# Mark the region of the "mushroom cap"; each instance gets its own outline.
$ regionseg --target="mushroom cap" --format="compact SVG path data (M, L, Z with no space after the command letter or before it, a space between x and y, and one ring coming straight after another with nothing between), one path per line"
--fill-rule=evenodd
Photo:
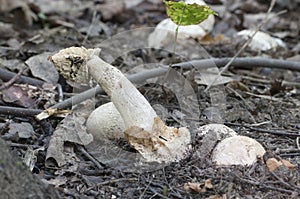
M99 140L112 139L124 138L124 133L125 125L123 120L121 116L112 102L110 102L100 106L91 113L86 123L87 131L93 135L95 141Z
M197 129L197 131L199 136L203 136L207 134L209 131L213 131L217 133L217 135L235 136L238 134L235 131L228 127L222 124L208 124L203 126L202 126Z
M258 157L262 157L265 153L266 152L262 145L255 140L251 138L244 136L232 136L234 137L229 137L221 141L215 148L212 155L212 161L216 163L216 165L220 166L239 165L250 165L254 163L257 159Z

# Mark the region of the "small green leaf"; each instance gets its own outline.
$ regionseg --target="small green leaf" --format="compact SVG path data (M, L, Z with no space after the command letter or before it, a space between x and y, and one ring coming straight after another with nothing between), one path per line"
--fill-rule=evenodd
M40 12L39 11L38 16L41 20L46 20L47 18L47 17L44 13Z
M174 23L178 25L193 25L198 24L207 19L210 14L218 15L217 14L217 13L212 10L209 6L196 4L197 3L191 4L187 4L183 1L175 2L164 0L164 2L166 6L167 14Z

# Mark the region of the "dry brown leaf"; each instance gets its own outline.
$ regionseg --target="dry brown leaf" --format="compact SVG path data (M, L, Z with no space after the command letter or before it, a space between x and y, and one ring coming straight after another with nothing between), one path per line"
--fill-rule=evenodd
M223 42L228 38L225 38L225 36L221 34L218 35L214 37L210 36L211 35L206 35L202 38L201 39L199 42L200 44L207 45L218 44Z
M26 3L22 0L13 0L15 1L9 0L0 0L0 11L3 12L8 12L16 8L21 7Z
M8 102L6 103L11 103L24 107L31 107L35 102L35 100L28 95L29 90L32 88L28 87L25 87L20 85L16 85L16 84L2 91L3 93L3 101Z
M246 91L246 92L250 92L250 90L247 85L246 85L243 83L239 81L231 81L233 82L229 82L227 85L227 87L229 87L235 90Z
M274 158L269 158L266 162L267 168L268 166L269 171L273 171L277 168L282 165L282 163Z
M284 166L291 170L294 170L295 166L295 165L286 160L284 160L282 159L281 161Z
M226 84L230 82L235 81L235 79L231 77L223 76L218 74L219 72L220 71L216 68L209 68L205 70L201 70L201 74L199 74L195 76L195 80L197 84L209 85L213 84L214 85L221 85Z
M211 179L207 179L204 184L205 187L209 189L212 189L213 187L213 185L211 183Z
M33 171L35 165L37 161L37 155L39 151L43 151L46 149L43 147L41 147L33 150L33 149L29 147L27 150L23 159L24 163L29 167L30 171Z
M78 105L73 111L72 114L70 114L58 125L53 134L49 143L49 146L47 150L46 160L46 164L52 163L54 159L59 167L64 165L69 162L74 162L74 159L77 159L75 154L73 150L73 143L83 145L87 145L93 141L93 136L87 133L86 130L85 123L86 119L94 107L92 100L88 100Z
M195 183L189 182L184 184L184 190L191 192L203 193L206 192L207 189L212 189L213 187L213 185L211 183L211 179L206 179L208 180L205 180L204 184L202 183Z
M294 165L288 161L286 160L280 159L282 160L278 160L274 158L269 158L266 162L267 168L268 166L269 171L273 171L278 168L278 167L282 165L291 170L293 170L295 167L295 165Z
M57 92L56 93L55 88L57 87L52 84L45 83L41 88L35 86L24 84L15 84L7 89L3 90L3 101L10 103L11 103L24 107L29 107L34 108L34 106L43 105L44 107L48 107L56 102L55 100ZM35 99L39 99L38 101Z
M192 191L200 193L201 191L202 193L201 184L199 183L193 183L187 182L189 183L185 183L184 186L184 190L188 191Z
M53 53L46 52L31 57L25 62L29 67L33 76L36 77L37 77L47 82L51 83L56 84L59 78L59 75L57 71L51 62L46 59Z

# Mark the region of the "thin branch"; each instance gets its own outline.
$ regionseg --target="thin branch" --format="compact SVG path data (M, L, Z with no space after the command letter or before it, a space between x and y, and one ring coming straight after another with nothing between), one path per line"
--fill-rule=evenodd
M295 190L290 190L282 188L270 186L262 183L258 181L254 180L245 179L240 177L235 174L233 174L237 180L238 181L243 183L244 185L245 183L250 184L256 186L262 189L268 189L280 192L287 193L291 194L295 192L299 193L299 191L294 189Z
M76 145L76 148L86 157L95 164L96 167L101 170L101 169L105 169L104 168L94 157L91 156L93 155L89 155L91 154L87 152L82 146L78 145Z
M157 195L161 198L167 199L171 199L170 198L163 195L159 193L152 187L148 187L148 189L156 195Z
M262 58L237 58L232 62L231 66L239 67L244 68L265 67L272 68L287 69L296 71L300 71L300 62L289 61L272 59ZM213 58L211 59L195 60L188 62L177 63L172 65L173 68L179 67L183 69L190 69L194 68L199 69L204 69L214 67L221 67L225 65L232 58ZM74 96L52 106L51 108L59 108L63 109L68 108L72 106L88 99L93 98L97 94L104 94L103 90L97 86L97 87L88 90ZM161 67L142 72L135 74L127 76L128 79L134 83L138 83L143 82L148 79L156 77L165 75L168 70L168 66L161 66Z
M272 177L275 177L280 183L280 184L286 187L291 189L292 187L294 189L296 187L294 187L288 183L286 182L274 172L272 171L269 172L274 176Z
M137 178L132 177L134 178L125 178L113 179L106 181L98 183L97 182L97 186L101 186L109 184L116 183L123 181L139 181L139 179Z
M142 193L141 194L139 198L140 199L142 199L144 196L146 191L147 191L151 184L153 180L153 177L146 186Z
M282 154L279 154L280 157L291 157L300 156L300 153L286 153Z
M249 125L241 124L232 123L228 122L223 123L229 126L236 126L248 128L251 131L266 133L272 134L275 135L282 136L295 137L297 137L295 138L300 137L300 134L296 133L291 133L283 131L274 130L266 129L256 128Z
M19 71L13 78L12 78L8 81L4 83L0 86L0 91L9 87L16 81L19 79L20 79L20 78L22 74L25 70L25 68L24 68L20 70Z
M23 117L28 116L34 116L42 112L44 110L36 109L31 109L15 107L1 106L0 107L0 114L7 115L11 115Z
M31 148L36 149L42 147L42 146L37 145L33 145L25 144L15 143L7 141L6 143L10 146L13 147L18 147L26 149Z
M281 60L261 58L238 58L233 61L231 65L233 66L247 68L260 67L264 67L286 69L294 70L296 71L300 71L300 62L287 61ZM184 69L190 69L194 67L198 69L206 68L215 67L215 66L220 67L224 66L231 58L216 58L210 59L197 60L175 64L171 67L180 67ZM95 96L95 94L104 94L103 90L97 86L98 87L90 89L54 105L50 108L59 108L64 109L72 106ZM164 75L168 70L168 66L164 66L162 67L153 69L143 72L137 74L129 75L128 78L131 81L135 83L143 82L147 79L155 77ZM1 114L1 108L0 111Z
M293 194L295 192L297 192L299 195L300 192L295 190L290 190L278 187L275 187L267 185L261 185L262 188L276 191L284 193Z
M25 76L22 75L16 82L19 83L26 83L32 85L33 85L41 87L45 82L37 79L32 78ZM0 68L0 79L2 79L4 81L8 81L14 77L15 75L16 77L16 73L12 72L11 72L2 68Z
M241 68L252 69L258 67L274 68L281 69L285 69L292 70L300 72L300 62L283 60L274 59L262 58L250 58L246 57L244 58L238 58L234 59L230 65L231 66ZM174 67L191 68L193 67L197 69L205 69L213 67L222 67L227 64L230 60L232 58L211 58L213 59L193 60L188 62L184 62L171 65Z

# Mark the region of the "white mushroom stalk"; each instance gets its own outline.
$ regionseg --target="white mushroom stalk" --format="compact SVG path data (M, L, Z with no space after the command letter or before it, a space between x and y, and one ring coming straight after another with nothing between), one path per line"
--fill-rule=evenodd
M107 63L95 55L92 55L90 59L87 63L88 69L91 73L90 73L93 78L103 89L106 93L110 96L111 100L121 115L124 121L126 128L137 126L145 130L150 132L153 126L154 118L158 116L149 103L144 97L136 88L122 73L122 72L113 66Z
M74 81L76 81L76 77L80 79L78 72L83 72L88 71L88 73L103 89L110 97L112 102L121 116L125 124L124 136L128 141L141 155L146 162L169 162L178 161L186 157L189 151L191 138L189 130L185 127L177 129L177 128L166 126L156 113L148 102L130 81L124 76L120 70L102 60L98 55L100 51L99 49L89 49L73 47L61 50L61 51L50 58L59 72L65 77Z

